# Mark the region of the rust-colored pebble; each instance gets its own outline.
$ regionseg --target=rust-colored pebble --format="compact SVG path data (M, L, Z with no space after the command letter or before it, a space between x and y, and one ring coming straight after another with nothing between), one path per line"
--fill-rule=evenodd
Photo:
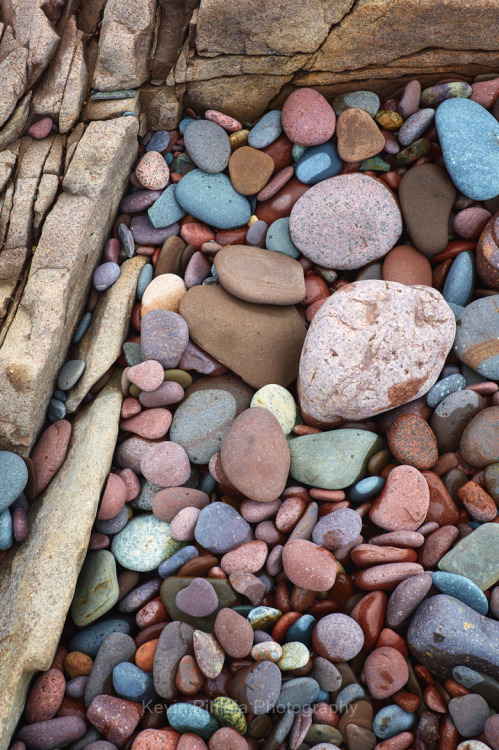
M438 451L436 438L431 428L425 420L414 414L402 414L393 424L387 435L388 443L393 456L403 464L407 464L421 470L433 468L438 459Z
M64 696L66 682L61 671L52 667L48 670L40 674L34 683L28 695L25 707L25 716L28 723L34 723L51 719L58 712Z
M64 659L64 670L70 679L82 675L89 675L92 669L93 663L91 657L81 652L75 651L67 653Z

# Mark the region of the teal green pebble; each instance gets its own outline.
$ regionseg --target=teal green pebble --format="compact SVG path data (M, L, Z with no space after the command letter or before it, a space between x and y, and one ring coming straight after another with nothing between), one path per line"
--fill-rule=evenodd
M342 713L349 705L366 698L365 692L361 685L356 683L352 683L341 690L336 697L336 703Z
M107 550L90 551L87 555L79 575L71 607L71 615L75 626L83 628L101 617L115 605L118 599L119 591L116 573L116 563L112 553Z
M123 345L123 353L125 360L127 366L134 366L143 362L141 351L141 347L140 343L134 342L125 342Z
M254 630L262 630L266 631L272 627L282 615L282 612L278 609L265 606L259 606L251 610L247 616L247 618Z
M171 184L165 189L161 195L148 210L148 215L152 225L156 228L161 228L169 226L182 219L187 214L179 204L176 198L177 184ZM148 267L146 265L143 270Z
M312 634L316 624L316 619L311 615L305 614L289 627L286 632L284 640L285 643L290 642L297 641L308 647L310 646L312 638Z
M379 710L374 718L373 729L375 736L382 740L388 739L400 733L411 730L416 721L417 714L407 712L394 703Z
M274 221L270 226L267 232L265 240L266 249L273 251L282 253L292 258L297 259L300 253L292 241L289 228L289 217L284 217Z
M449 99L456 98L467 98L471 96L472 92L472 88L468 83L461 81L456 81L430 86L422 91L420 102L420 107L434 107Z
M182 547L183 543L175 540L171 537L169 524L160 520L151 514L145 514L130 520L123 530L114 536L111 549L118 563L127 569L142 572L146 572L156 569L163 560L167 559Z
M349 108L357 108L367 111L373 118L377 113L380 106L380 99L374 92L368 91L360 90L336 96L332 103L332 106L337 116Z
M69 644L69 651L80 651L86 654L94 659L100 647L106 638L112 633L118 632L130 635L132 628L132 622L135 627L135 621L131 621L122 615L121 618L110 619L98 622L83 630L76 633L72 638Z
M91 312L86 312L83 316L80 322L77 327L72 339L72 343L76 344L81 340L88 329L90 325L92 317Z
M0 512L9 507L17 498L25 488L28 481L28 469L23 459L15 453L8 451L0 451Z
M167 715L168 721L171 727L182 734L189 732L195 733L205 740L209 740L214 733L219 727L218 723L214 717L207 711L195 705L187 703L177 703L170 706L167 710Z
M282 646L282 657L277 661L277 665L282 671L286 671L303 668L308 662L310 657L310 653L307 647L301 642L296 641L294 642L288 642Z
M271 412L276 418L281 426L285 435L290 434L296 422L297 411L297 407L292 395L286 388L277 384L268 384L259 389L254 395L250 403L250 407L259 407L264 408Z
M122 89L124 90L106 91L100 91L92 94L91 99L93 101L114 100L118 100L129 99L136 97L137 91L132 89Z
M499 463L496 462L486 467L483 478L486 491L493 497L493 499L499 507Z
M196 121L194 118L190 117L184 117L180 122L178 126L178 128L183 135L188 126L192 123Z
M486 615L488 611L488 601L485 595L473 581L461 575L440 571L433 572L432 582L442 593L447 594L461 601L482 615Z
M474 252L468 251L462 251L454 260L450 268L445 281L442 295L448 304L453 303L464 307L469 304L473 296L473 292L475 283L475 265Z
M301 436L289 441L291 460L290 473L295 480L321 489L343 489L364 478L367 470L367 464L372 455L385 448L385 441L374 433L365 430L351 429L339 429L333 431Z
M66 402L67 398L67 396L65 392L61 390L57 389L56 389L53 394L53 398L63 402Z
M142 297L147 287L152 280L154 271L154 269L151 263L147 263L141 270L137 284L136 293L138 300L142 300Z
M308 730L305 738L305 742L307 747L317 746L321 750L332 750L332 748L339 748L343 741L342 736L338 729L326 724L312 724Z
M177 172L183 174L184 167L188 167L195 166L193 161L189 154L185 152L181 152L178 156L174 157L171 163L171 172Z
M462 390L466 387L466 380L461 374L455 373L437 382L428 392L426 398L428 406L435 408L444 398L452 393Z
M306 146L304 146L297 144L293 144L292 151L292 157L295 163L300 159L305 152L306 150Z
M49 421L54 422L64 418L66 415L66 408L64 404L56 398L52 398L49 404L49 408L47 414Z
M0 550L3 551L10 549L14 541L13 534L13 526L11 513L8 508L0 513Z
M224 173L209 174L198 169L194 169L183 176L182 180L177 185L176 198L181 207L188 213L216 228L223 229L239 227L248 223L251 216L251 209L250 204L246 198L235 191L229 178Z
M244 714L240 706L235 700L224 696L220 696L211 701L210 712L220 726L229 727L243 735L247 732L247 722Z
M360 171L367 171L369 170L386 172L391 170L391 165L379 156L375 156L367 159L363 160L360 167Z
M381 492L385 484L385 479L379 476L370 476L361 480L348 489L348 498L351 502L360 503L370 500L378 496Z

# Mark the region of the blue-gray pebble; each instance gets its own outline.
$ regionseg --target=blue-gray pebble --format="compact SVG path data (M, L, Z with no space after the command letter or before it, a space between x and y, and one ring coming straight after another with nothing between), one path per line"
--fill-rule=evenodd
M435 114L435 110L431 108L426 108L417 111L404 122L397 135L399 142L404 148L409 145L414 141L421 137L431 124L433 121Z
M280 110L272 110L265 114L251 130L248 136L248 145L254 148L261 149L269 145L281 135L282 131L282 119Z
M376 736L382 740L388 739L396 735L405 731L409 731L414 725L416 720L416 714L407 712L394 703L379 710L374 718L373 725L373 730Z
M134 366L138 364L142 363L143 359L141 353L141 347L140 343L136 342L125 342L123 345L123 352L125 360L127 366Z
M97 622L76 633L72 638L69 644L69 651L79 651L86 654L92 658L96 656L99 649L106 638L112 633L116 632L130 635L132 627L136 623L129 617L121 617Z
M50 400L48 412L47 414L49 421L54 422L64 418L66 415L66 408L64 403L60 399L54 398Z
M341 172L343 163L339 156L336 144L332 142L327 142L323 144L307 148L296 164L295 175L303 184L314 185L321 181L337 175Z
M348 489L348 498L351 502L358 503L362 503L373 498L378 496L381 492L385 484L385 479L379 476L370 476L361 480Z
M25 488L28 481L28 469L23 459L15 453L8 451L0 451L0 512L9 507Z
M170 136L168 131L162 130L154 132L146 146L146 152L151 151L155 151L161 153L167 149L169 145L170 141Z
M125 505L116 516L107 520L102 520L96 519L94 526L96 531L105 535L116 534L124 528L128 521L128 510Z
M304 614L294 623L287 629L283 643L294 642L300 642L309 647L312 640L312 633L316 624L316 620L312 615Z
M186 212L191 214L200 220L220 229L227 229L241 226L249 222L251 215L251 208L247 199L235 191L229 178L223 174L209 174L199 169L195 169L186 174L177 185L176 197L178 202Z
M175 573L187 562L199 556L199 553L196 547L190 545L181 549L175 553L168 559L161 563L158 569L158 574L163 578L167 578Z
M432 580L433 584L443 593L453 597L464 603L482 615L486 615L488 611L488 601L485 595L475 583L465 576L455 574L441 571L437 571L433 573Z
M111 262L106 262L99 265L95 270L93 276L93 282L94 286L97 291L103 291L110 287L120 277L120 267L117 263Z
M72 339L72 343L76 344L81 340L88 329L91 323L92 315L90 312L86 312L83 316L78 325Z
M290 707L299 708L313 704L317 697L320 690L318 682L312 678L308 677L298 677L283 683L280 695L277 699L274 708L278 710Z
M428 392L426 398L428 406L435 408L444 398L452 393L462 390L466 387L466 379L460 374L453 374L437 382Z
M129 662L122 662L113 668L112 677L113 687L119 697L132 701L145 702L155 699L156 693L154 686L152 673L145 672L135 665Z
M475 266L474 253L470 251L462 251L454 260L450 268L445 281L442 294L447 303L453 303L464 307L471 301L475 282Z
M276 220L271 224L267 232L265 240L266 248L269 250L282 253L292 258L297 259L300 253L292 241L289 228L289 217L284 217Z
M177 731L181 733L191 732L197 734L205 740L209 740L214 733L219 727L218 723L214 717L207 711L197 706L186 703L177 703L170 706L167 710L167 716L169 724Z
M8 507L4 511L0 512L0 550L3 551L10 549L14 541L13 534L13 529L12 516Z
M146 288L152 280L154 271L152 264L148 262L142 269L139 276L136 289L136 293L138 300L141 300Z
M186 214L186 213L179 204L176 199L176 194L177 184L171 184L165 189L161 195L148 210L148 215L152 225L156 228L161 228L169 226L181 220Z
M469 99L453 98L443 102L437 109L435 121L446 167L456 187L466 196L478 201L491 199L499 194L499 122L481 105Z
M217 123L207 120L197 120L188 125L184 134L184 141L186 149L195 165L205 172L215 174L223 171L228 164L231 154L231 146L227 132Z
M131 258L135 253L135 245L132 233L125 223L121 222L118 227L118 231L119 237L122 243L127 258Z

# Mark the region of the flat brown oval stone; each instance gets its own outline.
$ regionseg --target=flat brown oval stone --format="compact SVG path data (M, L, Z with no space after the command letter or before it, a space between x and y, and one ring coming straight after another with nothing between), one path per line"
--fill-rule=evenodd
M224 608L219 611L215 621L214 632L220 644L228 656L239 659L244 658L249 654L253 645L254 633L253 629L248 620L230 608Z
M221 449L221 460L223 470L230 482L249 499L261 502L271 502L278 498L284 489L289 472L290 456L287 440L276 417L266 409L258 407L252 407L238 416L224 439Z
M220 250L215 257L214 263L221 285L234 296L247 302L277 305L293 305L302 301L306 293L303 268L299 262L281 253L255 247L240 245L231 245Z
M267 183L274 170L274 162L271 156L255 148L248 146L244 146L234 151L229 160L229 173L232 184L235 190L242 195L253 195L260 191Z
M188 324L191 338L203 349L236 373L247 383L256 388L272 383L287 386L297 377L300 354L306 334L306 330L296 309L292 306L257 305L236 299L218 285L192 287L183 297L179 312Z
M403 176L399 188L399 198L404 219L406 223L410 236L418 250L430 257L444 250L448 242L448 219L456 194L456 190L450 178L445 171L435 164L426 163L409 169Z
M364 110L356 108L349 108L340 114L336 127L338 153L341 159L346 162L354 162L364 160L381 152L385 146L385 139L372 117Z

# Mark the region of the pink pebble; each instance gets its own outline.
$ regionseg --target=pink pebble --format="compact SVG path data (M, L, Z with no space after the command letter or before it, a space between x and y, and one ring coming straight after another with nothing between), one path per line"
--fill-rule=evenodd
M385 151L389 154L398 154L400 150L400 146L396 137L393 132L382 129L381 131L385 139Z
M492 406L496 406L499 405L499 393L495 393L492 397L491 400L491 404Z
M14 541L21 542L25 540L29 532L28 517L25 509L17 506L13 511L12 515L13 527Z
M135 416L141 412L142 406L138 399L131 397L126 397L122 403L121 414L121 418L124 419Z
M114 238L112 238L107 241L103 253L102 262L110 262L117 263L120 249L120 244L118 240Z
M27 131L30 136L38 140L43 139L49 135L51 131L53 126L53 120L49 117L45 117L30 126Z
M241 503L240 512L243 518L250 523L259 523L274 518L277 514L282 504L281 500L277 499L271 502L263 503L252 500L245 500Z
M139 255L151 256L153 255L155 251L155 247L151 246L137 246L136 249L136 254Z
M499 96L499 77L491 80L474 83L471 86L472 91L470 99L478 103L486 109L491 109L495 103Z
M143 391L151 392L157 390L164 381L164 371L162 365L158 362L154 360L147 360L137 365L131 366L127 372L127 377L130 382L136 385Z
M187 288L188 289L194 286L199 285L210 275L211 263L201 251L196 251L190 259L184 274L184 282Z
M135 433L141 437L152 440L158 439L164 437L168 431L172 421L172 416L171 412L163 408L153 408L142 412L134 417L120 421L120 428L129 432Z
M322 94L308 87L304 87L296 90L289 95L282 109L282 126L289 139L294 143L305 146L312 146L324 143L330 139L334 133L336 124L335 112Z
M139 400L142 405L146 407L159 407L177 403L181 401L184 397L184 390L180 384L173 381L165 381L155 390L151 392L142 391L139 396Z
M110 545L110 540L108 536L97 532L91 532L88 548L89 551L94 550L100 550L107 549Z
M241 123L235 119L229 116L219 112L215 110L207 110L205 113L205 118L218 124L228 132L236 132L242 129Z
M288 166L278 172L256 196L258 201L263 201L269 199L279 191L294 175L294 166Z
M140 493L140 482L137 476L133 470L129 468L125 468L119 472L119 475L124 482L127 488L127 497L126 502L129 502L135 499Z
M166 441L160 443L152 444L142 457L140 464L141 473L148 481L161 487L172 487L181 486L189 479L191 471L189 459L185 450L179 445L173 442Z
M491 213L484 208L477 206L473 206L462 210L457 213L454 218L453 225L454 229L458 235L467 240L477 240L482 232L485 226L491 217Z
M405 120L418 110L421 94L421 86L418 80L412 80L406 86L398 105L398 112Z
M188 507L179 511L179 512L170 523L170 533L173 539L183 542L194 540L194 531L200 512L200 508Z
M492 395L498 392L499 388L497 382L487 381L477 383L466 386L465 390L471 390L480 394L481 395Z
M127 487L124 481L119 475L111 473L108 478L97 516L98 520L108 520L115 517L122 509L127 499Z

